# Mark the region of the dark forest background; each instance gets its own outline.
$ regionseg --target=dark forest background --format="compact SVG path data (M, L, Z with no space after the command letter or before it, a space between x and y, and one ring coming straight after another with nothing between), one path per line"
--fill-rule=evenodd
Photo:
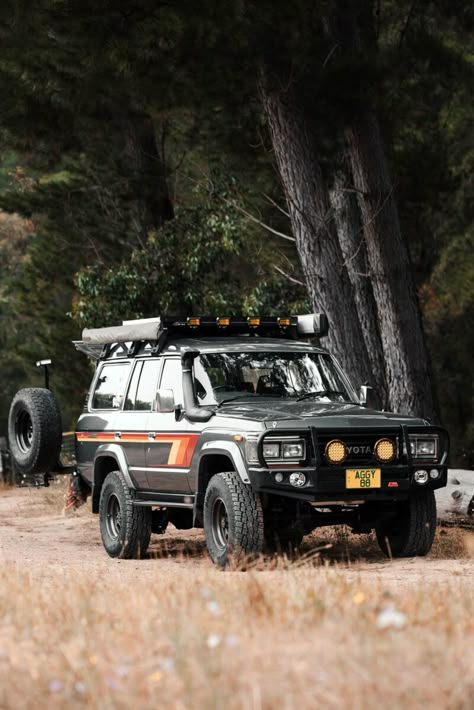
M90 0L3 1L0 12L0 435L5 433L9 403L17 388L43 384L35 360L52 357L52 387L61 402L65 430L73 426L90 380L90 363L71 346L83 327L116 324L122 319L167 313L299 313L315 308L328 312L332 324L328 348L342 360L357 385L366 379L376 386L380 405L441 420L452 435L454 464L472 466L474 443L472 368L474 292L473 166L473 82L472 5L461 0L419 1L280 2L137 0L97 3Z

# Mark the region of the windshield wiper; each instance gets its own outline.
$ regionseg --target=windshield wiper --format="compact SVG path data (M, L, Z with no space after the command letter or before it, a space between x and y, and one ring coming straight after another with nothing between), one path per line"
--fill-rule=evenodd
M300 401L308 398L313 396L336 395L341 395L344 397L348 396L346 392L335 390L322 390L320 391L311 391L299 396L296 401Z
M220 401L217 405L217 409L219 409L223 404L231 402L239 399L260 396L253 393L248 392L250 393L241 394L230 398L226 398Z

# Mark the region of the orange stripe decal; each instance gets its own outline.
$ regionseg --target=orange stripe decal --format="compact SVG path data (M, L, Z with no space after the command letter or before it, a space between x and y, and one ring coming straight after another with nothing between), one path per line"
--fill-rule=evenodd
M86 441L92 443L101 443L115 441L122 443L147 443L148 445L159 444L171 444L167 463L161 466L168 466L189 467L200 434L165 434L155 435L155 439L149 439L148 432L121 432L120 439L115 439L115 432L76 432L76 437L77 441Z

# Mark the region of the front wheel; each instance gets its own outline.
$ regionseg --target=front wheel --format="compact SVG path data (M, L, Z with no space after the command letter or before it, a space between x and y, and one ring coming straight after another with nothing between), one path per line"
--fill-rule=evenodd
M102 487L99 508L100 528L103 545L109 556L127 559L140 559L146 555L151 535L152 519L150 508L134 506L134 501L129 488L120 471L115 471L108 474Z
M263 512L260 498L249 485L244 484L235 472L223 472L213 476L207 487L204 504L204 527L207 547L212 561L221 566L225 566L229 561L232 554L256 555L262 551L264 543L264 533Z
M378 544L387 557L401 557L424 556L430 551L434 538L437 520L435 495L432 490L417 491L407 500L397 504L397 510L394 516L376 528L376 533Z

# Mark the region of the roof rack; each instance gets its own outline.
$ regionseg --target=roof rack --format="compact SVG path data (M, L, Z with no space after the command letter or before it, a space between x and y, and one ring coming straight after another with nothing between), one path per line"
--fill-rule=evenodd
M312 336L323 337L327 334L329 325L325 313L285 317L266 316L236 317L161 317L123 321L122 325L117 326L82 330L82 341L74 341L75 348L95 359L107 358L111 346L115 344L127 344L130 355L136 350L134 343L152 343L154 353L160 352L168 336L201 336L257 335L263 337L291 338L296 339L300 336Z

